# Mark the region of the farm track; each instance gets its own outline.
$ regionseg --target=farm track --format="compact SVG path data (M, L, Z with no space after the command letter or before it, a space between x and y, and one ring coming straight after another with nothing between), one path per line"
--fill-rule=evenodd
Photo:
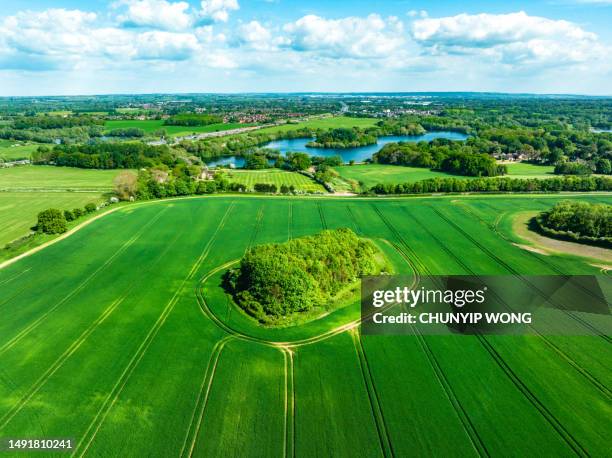
M293 237L292 231L293 219L293 202L290 201L288 207L288 229L287 227L288 232L287 241L291 240Z
M447 399L451 405L472 445L479 456L490 456L485 445L465 409L454 392L433 352L416 326L410 325L419 343L421 349L425 355L434 374ZM394 236L399 243L410 253L410 255L400 248L400 252L410 265L414 267L417 276L423 273L431 276L429 269L425 266L411 247L406 242L400 233L388 220L376 205L372 204L374 210L385 225Z
M386 457L391 457L395 456L382 409L380 400L363 346L358 328L355 328L349 331L354 345L364 383L368 397L373 419L377 430L382 454Z
M20 277L26 273L31 270L31 268L27 268L21 272L11 277L0 282L0 286L7 284L16 279Z
M363 236L363 232L356 218L355 217L350 205L347 204L346 207L347 212L352 223L356 233L360 236Z
M580 375L584 377L598 390L607 397L610 398L612 393L608 388L593 375L563 351L549 339L534 327L529 324L529 328L548 346L563 359L571 365ZM406 211L409 217L435 241L441 249L445 252L463 268L467 272L471 275L479 278L470 267L465 264L459 257L442 242L417 218L411 213ZM504 301L501 301L505 308L512 312L514 311L511 306Z
M166 305L155 323L132 357L110 392L105 399L101 407L87 429L82 440L77 447L71 456L79 455L84 457L98 432L132 374L142 359L161 328L179 300L186 285L193 277L197 272L208 255L213 244L218 234L226 223L230 213L234 206L233 201L227 209L210 239L175 293Z
M226 344L234 339L234 336L228 335L219 340L213 348L206 367L196 402L189 425L187 429L187 433L179 456L182 457L192 456L199 436L200 431L213 382L214 377L220 356Z
M482 244L453 221L433 206L429 205L432 210L465 238L477 247L489 257L503 267L510 273L521 280L531 289L537 292L540 296L553 305L557 305L557 309L562 310L568 316L588 330L608 343L612 343L612 339L590 324L570 311L546 298L546 294L538 288L517 271Z
M328 225L327 224L322 206L320 202L317 202L317 206L321 222L322 229L324 230L328 229Z
M294 366L293 353L291 349L286 348L281 349L284 359L285 391L284 408L285 412L284 427L284 458L295 457L295 435L296 431L295 424L296 424L295 417L295 389Z
M152 224L158 220L168 207L166 207L159 212L133 236L118 249L100 266L67 295L62 299L50 308L38 318L23 329L10 340L0 347L0 355L3 354L39 326L43 321L57 309L73 297L84 288L95 277L109 266L124 252L140 238Z
M38 392L45 384L63 365L82 345L88 338L100 325L106 321L117 308L142 281L145 276L141 276L139 281L130 284L130 286L101 313L99 317L84 330L81 334L51 365L43 374L22 397L19 402L4 415L0 419L0 429L5 427L25 406ZM154 262L148 267L144 273L150 272L164 257L179 238L180 232L174 238L156 258Z

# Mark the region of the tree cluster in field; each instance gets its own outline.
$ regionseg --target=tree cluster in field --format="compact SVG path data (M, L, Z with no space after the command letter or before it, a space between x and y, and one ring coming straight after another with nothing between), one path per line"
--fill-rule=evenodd
M370 145L377 143L377 135L369 134L358 128L338 128L325 131L318 131L314 140L306 144L307 147L320 148L336 148L340 149L345 148L352 148Z
M316 235L296 239L280 244L268 244L256 246L248 250L242 259L238 268L227 272L224 283L229 292L233 295L238 305L250 315L263 323L272 324L283 321L295 314L305 313L317 308L326 307L341 290L363 276L374 273L375 269L374 257L376 253L374 246L368 241L361 240L349 229L324 230Z
M217 115L213 115L195 114L186 113L184 114L179 114L172 116L164 121L164 125L173 126L186 126L190 127L211 125L212 124L223 123L223 118Z
M176 154L166 145L154 146L139 142L124 142L120 143L108 143L73 145L57 145L52 148L42 146L32 153L32 163L37 164L50 164L58 166L66 166L84 168L106 169L155 167L161 164L172 166L177 162Z
M378 152L373 155L373 162L384 164L420 167L443 171L452 174L470 176L484 176L491 177L506 174L506 166L498 164L494 158L488 154L480 153L472 146L463 142L452 141L445 139L436 139L430 142L406 142L390 143L386 145Z
M87 203L83 209L79 208L76 208L72 210L66 210L62 211L58 209L51 208L43 211L38 214L35 230L39 233L52 234L59 234L67 231L67 223L76 220L85 215L95 212L97 208L96 204L92 203Z
M44 130L49 129L60 129L70 127L88 126L97 125L103 125L104 121L98 118L87 116L68 116L64 117L60 116L23 116L13 118L13 128L18 130L31 129L40 129Z
M440 193L483 192L561 192L565 191L576 192L605 191L612 191L612 179L605 177L587 177L566 176L546 179L526 179L503 177L467 179L451 178L434 178L413 182L395 184L389 183L381 183L370 188L369 192L373 194L388 195Z
M532 222L538 231L548 236L565 240L596 245L612 248L612 205L573 201L563 201L555 205L552 209L543 212L536 216Z
M110 130L106 135L110 137L133 138L141 138L145 136L145 131L139 128L121 128Z

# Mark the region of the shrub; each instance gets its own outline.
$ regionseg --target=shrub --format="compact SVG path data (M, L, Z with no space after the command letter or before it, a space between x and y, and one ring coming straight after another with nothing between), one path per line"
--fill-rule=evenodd
M97 209L97 208L96 204L92 203L89 203L85 205L84 209L86 214L89 213L95 212Z
M67 222L72 221L75 219L73 212L69 210L65 210L64 212L64 216Z
M42 211L38 215L38 220L36 228L39 233L56 234L65 232L67 228L66 220L63 212L57 209L50 209Z

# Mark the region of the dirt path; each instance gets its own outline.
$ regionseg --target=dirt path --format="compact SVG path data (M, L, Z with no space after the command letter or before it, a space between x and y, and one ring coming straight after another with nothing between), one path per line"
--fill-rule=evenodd
M612 268L612 250L604 248L550 238L544 236L532 231L528 228L528 223L531 218L535 216L536 212L523 212L517 214L512 225L514 233L529 243L527 244L514 244L518 247L541 254L557 254L557 253L574 255L593 259L604 262L610 268Z

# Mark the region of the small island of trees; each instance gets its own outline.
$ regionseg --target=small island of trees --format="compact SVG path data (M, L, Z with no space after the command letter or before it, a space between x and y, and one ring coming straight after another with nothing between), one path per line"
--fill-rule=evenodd
M564 201L557 204L549 210L541 213L533 219L532 223L538 231L547 236L564 240L595 245L612 248L612 205L573 201Z
M266 244L257 246L247 251L237 268L227 272L224 281L226 290L232 294L238 306L261 323L271 325L288 324L299 316L314 312L328 310L337 295L355 283L360 277L377 273L380 269L376 261L379 252L371 242L358 238L354 231L344 229L326 230L316 235L296 239L280 244Z

